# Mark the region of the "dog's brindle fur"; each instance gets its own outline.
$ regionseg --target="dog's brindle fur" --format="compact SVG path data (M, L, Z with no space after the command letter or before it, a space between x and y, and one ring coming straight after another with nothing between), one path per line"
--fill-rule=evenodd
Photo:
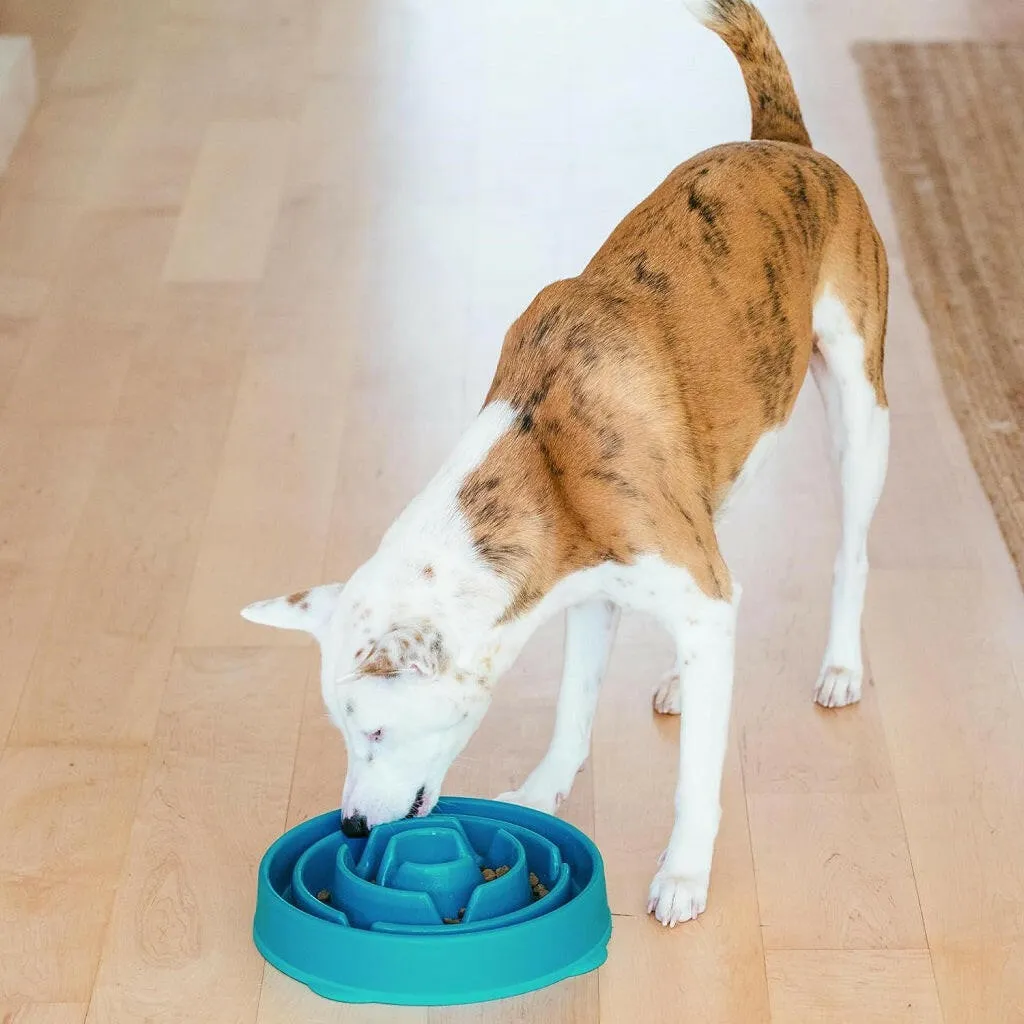
M714 518L759 437L788 420L814 346L812 310L827 286L852 313L865 346L865 371L881 407L887 406L882 367L889 276L884 247L858 188L837 164L811 149L785 64L760 15L748 4L720 4L730 19L715 25L741 62L753 109L752 141L718 146L684 163L620 223L580 276L547 286L508 331L487 401L506 400L519 411L518 430L501 440L465 484L460 496L481 556L517 586L506 616L519 616L569 573L610 560L629 563L641 552L657 551L670 563L686 566L707 595L730 597L730 581L716 541Z
M253 621L313 632L321 642L323 692L329 713L345 736L349 757L342 813L348 834L363 834L376 823L432 810L445 773L483 718L494 684L543 617L567 609L565 668L551 748L520 789L503 797L553 811L567 794L587 752L599 686L621 605L652 613L676 638L677 669L654 694L657 711L683 714L675 824L648 906L663 924L674 925L703 911L719 814L718 790L727 739L738 590L719 551L714 521L788 419L809 365L821 390L840 461L844 530L835 569L830 634L815 696L830 708L859 700L862 678L860 623L867 569L866 534L885 475L889 427L882 373L888 273L882 244L857 187L835 163L812 150L787 69L759 12L744 0L685 0L688 7L727 42L741 65L752 107L752 141L716 147L685 163L625 218L579 276L545 288L508 332L485 407L441 471L390 528L376 554L347 581L246 608Z

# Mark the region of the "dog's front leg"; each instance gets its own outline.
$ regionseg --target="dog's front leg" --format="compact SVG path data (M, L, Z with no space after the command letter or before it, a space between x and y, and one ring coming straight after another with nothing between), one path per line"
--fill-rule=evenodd
M572 606L567 610L563 677L558 700L553 738L547 753L519 790L500 795L498 799L533 807L552 814L569 794L576 775L589 755L591 731L599 693L619 619L619 607L605 600L594 600Z
M696 591L687 577L687 586L680 588L686 595L676 612L678 618L672 627L675 632L681 676L680 681L680 768L675 800L675 821L670 840L650 889L648 910L664 925L671 926L695 917L705 910L714 844L720 819L720 785L726 749L733 677L736 614L741 590L734 584L731 600L714 599Z

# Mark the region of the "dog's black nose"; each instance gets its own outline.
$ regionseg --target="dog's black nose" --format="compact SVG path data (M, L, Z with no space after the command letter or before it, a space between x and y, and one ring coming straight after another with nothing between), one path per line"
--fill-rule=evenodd
M350 838L358 839L368 837L370 832L365 815L358 814L343 818L341 826L343 834Z

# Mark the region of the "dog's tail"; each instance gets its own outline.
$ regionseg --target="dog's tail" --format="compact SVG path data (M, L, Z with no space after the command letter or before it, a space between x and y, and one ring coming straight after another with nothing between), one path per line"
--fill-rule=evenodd
M775 140L810 146L811 141L803 120L793 83L787 66L765 20L758 9L746 0L684 0L687 7L696 18L721 37L729 47L739 63L750 100L752 113L752 139Z

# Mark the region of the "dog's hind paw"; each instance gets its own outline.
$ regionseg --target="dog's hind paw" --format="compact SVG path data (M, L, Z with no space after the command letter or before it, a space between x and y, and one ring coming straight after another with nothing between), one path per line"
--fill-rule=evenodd
M652 702L655 711L660 714L667 715L679 715L681 710L679 675L675 672L668 672L663 678L654 693Z
M861 699L862 685L862 671L831 665L823 668L815 689L815 700L820 705L827 708L836 708L856 703Z
M674 875L662 870L654 877L650 887L648 910L663 926L672 927L678 924L695 918L705 910L707 902L708 883L707 879Z

